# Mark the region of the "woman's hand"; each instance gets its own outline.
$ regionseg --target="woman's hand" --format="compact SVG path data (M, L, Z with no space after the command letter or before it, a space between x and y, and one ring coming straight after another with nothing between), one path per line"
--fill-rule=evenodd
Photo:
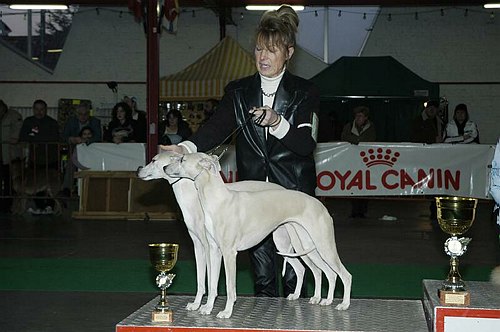
M186 154L187 152L184 148L184 147L177 145L159 145L161 150L163 151L167 151L174 152L181 154Z
M260 126L267 127L273 127L273 129L277 127L281 121L281 116L276 113L273 109L268 106L257 108L255 107L250 110L250 113L253 117L256 124Z

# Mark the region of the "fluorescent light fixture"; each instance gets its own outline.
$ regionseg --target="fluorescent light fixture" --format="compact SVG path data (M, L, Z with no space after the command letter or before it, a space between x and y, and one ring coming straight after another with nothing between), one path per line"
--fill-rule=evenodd
M491 4L486 4L485 3L484 8L489 9L499 9L500 7L500 3L489 3Z
M277 10L280 6L281 5L248 5L244 8L246 8L246 10L260 11ZM295 5L291 6L295 11L300 11L304 10L304 6L300 6Z
M47 53L61 53L64 51L61 49L51 49L47 50Z
M9 6L10 9L19 10L67 10L68 6L66 5L52 4L13 4Z

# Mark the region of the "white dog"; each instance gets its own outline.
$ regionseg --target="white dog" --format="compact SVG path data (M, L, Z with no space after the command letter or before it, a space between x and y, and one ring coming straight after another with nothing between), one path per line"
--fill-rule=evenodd
M219 174L220 166L216 159L203 153L185 154L178 162L169 165L166 169L167 176L192 179L196 187L204 213L205 224L209 241L215 241L223 255L226 277L227 302L224 310L218 313L218 318L229 318L232 314L233 307L236 300L236 252L253 247L282 224L290 223L298 234L303 248L308 248L307 255L325 274L329 282L328 297L320 302L325 305L332 304L337 273L344 284L344 294L342 303L336 306L339 311L349 308L352 277L341 262L336 249L332 217L320 201L306 194L292 190L234 191L228 189Z
M169 152L164 152L155 156L149 164L144 167L140 167L137 173L138 177L146 181L161 178L165 179L171 184L184 218L185 223L194 245L197 276L197 291L194 302L187 303L186 310L195 310L199 308L202 315L211 313L217 294L217 288L222 257L218 245L212 241L209 246L209 239L206 235L204 215L194 183L190 179L171 178L164 172L168 165L181 159L182 155ZM278 250L282 253L290 253L294 250L299 251L304 250L294 228L289 225L277 228L273 234L273 239ZM230 190L244 191L285 190L280 185L258 181L243 181L225 185ZM297 275L297 283L294 293L287 297L291 300L298 299L303 281L305 269L297 258L285 257L285 261L291 264ZM315 281L315 293L309 302L318 303L321 299L321 271L305 256L304 260L313 273ZM209 287L207 303L200 307L202 298L205 293L205 278L208 269L208 283ZM294 243L293 248L290 242Z

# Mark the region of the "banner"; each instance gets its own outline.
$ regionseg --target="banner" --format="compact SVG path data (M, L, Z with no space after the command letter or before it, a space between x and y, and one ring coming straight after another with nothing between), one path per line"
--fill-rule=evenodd
M421 195L446 195L472 197L483 199L491 199L488 193L490 172L495 146L476 144L434 144L430 145L409 143L386 143L374 144L362 143L355 145L344 142L318 143L315 155L317 178L317 184L316 195L321 196L398 196ZM235 182L237 177L234 149L229 149L221 162L223 179L227 182Z
M429 145L409 143L362 143L355 145L344 142L331 142L329 143L318 143L315 155L317 178L316 195L321 196L399 196L422 195L447 195L491 199L489 193L491 165L496 146L481 144L433 144ZM134 170L145 164L145 151L144 144L132 143L117 144L105 143L94 143L88 146L84 145L77 146L78 161L84 166L94 170ZM230 146L221 159L221 174L225 182L237 182L236 156L234 146Z

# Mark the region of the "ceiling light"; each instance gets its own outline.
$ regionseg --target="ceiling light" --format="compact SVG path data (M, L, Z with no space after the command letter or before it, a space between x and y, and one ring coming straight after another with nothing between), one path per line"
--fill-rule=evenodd
M276 10L282 6L279 5L248 5L245 7L246 9L247 10L259 11ZM292 5L294 6L289 6L291 7L296 11L300 11L304 10L304 6L300 6Z
M19 10L67 10L68 6L66 5L50 4L13 4L9 6L10 9Z
M486 4L485 3L484 8L489 9L499 9L500 7L500 3L489 3L491 4Z

